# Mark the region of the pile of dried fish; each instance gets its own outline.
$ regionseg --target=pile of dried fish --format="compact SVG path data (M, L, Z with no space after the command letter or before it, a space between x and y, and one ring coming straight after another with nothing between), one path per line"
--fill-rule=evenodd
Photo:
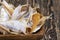
M9 4L4 0L1 2L0 2L2 5L0 7L1 7L0 16L0 29L3 33L4 35L5 33L5 32L13 34L18 34L22 33L26 34L29 33L33 33L39 30L44 24L46 20L50 18L51 14L50 16L44 16L40 13L36 11L38 10L35 10L38 8L32 8L31 6L27 5L20 5L16 7L13 6L15 5ZM30 31L27 30L30 29Z

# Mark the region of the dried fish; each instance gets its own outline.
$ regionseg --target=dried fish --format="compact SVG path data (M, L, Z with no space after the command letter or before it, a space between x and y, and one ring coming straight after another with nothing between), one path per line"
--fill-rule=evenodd
M3 1L2 3L1 1L2 7L0 17L0 25L4 25L2 26L0 26L0 28L12 34L18 34L22 32L22 33L27 34L26 30L27 31L29 32L27 29L27 28L31 28L29 29L31 30L30 33L33 33L37 31L44 25L45 21L51 17L51 15L49 16L42 16L44 15L36 11L36 8L32 8L31 6L27 5L21 5L17 6L14 10L14 6L9 4L4 0ZM6 29L7 27L7 31ZM11 29L11 33L10 31ZM43 19L44 19L44 20L43 21ZM13 31L13 32L12 33L12 31Z
M36 29L40 19L40 14L38 13L34 13L34 15L32 15L32 21L33 25L32 26L32 30L30 31L34 31Z
M44 16L39 20L39 22L38 22L38 26L34 24L35 26L34 25L32 30L31 33L34 33L37 32L44 24L46 20L47 20L51 18L52 14L48 16ZM35 22L36 22L36 21ZM35 29L34 28L35 28ZM34 30L33 29L34 29Z
M12 15L12 19L16 20L17 19L21 19L19 18L23 17L23 15L28 11L26 10L21 12L22 9L20 9L24 6L19 5L19 6L15 8L14 13Z

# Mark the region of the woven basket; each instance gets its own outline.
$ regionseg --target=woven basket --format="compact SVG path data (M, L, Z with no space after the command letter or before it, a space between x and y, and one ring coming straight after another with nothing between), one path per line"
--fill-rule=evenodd
M6 35L0 35L0 40L39 40L43 38L45 31L44 32L44 27L43 27L39 30L40 31L34 34L30 34L24 35L25 34L14 35L10 34Z

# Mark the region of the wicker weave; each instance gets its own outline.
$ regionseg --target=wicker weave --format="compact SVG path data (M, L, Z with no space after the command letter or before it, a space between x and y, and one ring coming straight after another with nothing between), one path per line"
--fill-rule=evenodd
M25 34L13 35L10 34L6 35L0 35L0 40L39 40L43 38L45 31L44 32L44 27L43 27L39 30L40 31L34 34L30 34L24 35Z

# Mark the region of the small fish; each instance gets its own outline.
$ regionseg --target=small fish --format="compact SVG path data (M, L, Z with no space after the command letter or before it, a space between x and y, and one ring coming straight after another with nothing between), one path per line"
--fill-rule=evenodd
M48 16L42 16L42 18L39 20L39 23L37 25L33 25L33 28L32 30L31 33L34 33L37 32L38 30L40 30L41 27L44 25L46 20L50 19L51 15ZM34 29L34 30L33 30Z
M16 20L17 18L17 20L21 18L27 11L26 10L21 12L21 10L22 6L20 4L19 6L15 8L14 13L12 15L12 19Z
M40 14L38 13L34 13L32 16L32 23L33 23L31 32L32 32L36 29L40 19Z

